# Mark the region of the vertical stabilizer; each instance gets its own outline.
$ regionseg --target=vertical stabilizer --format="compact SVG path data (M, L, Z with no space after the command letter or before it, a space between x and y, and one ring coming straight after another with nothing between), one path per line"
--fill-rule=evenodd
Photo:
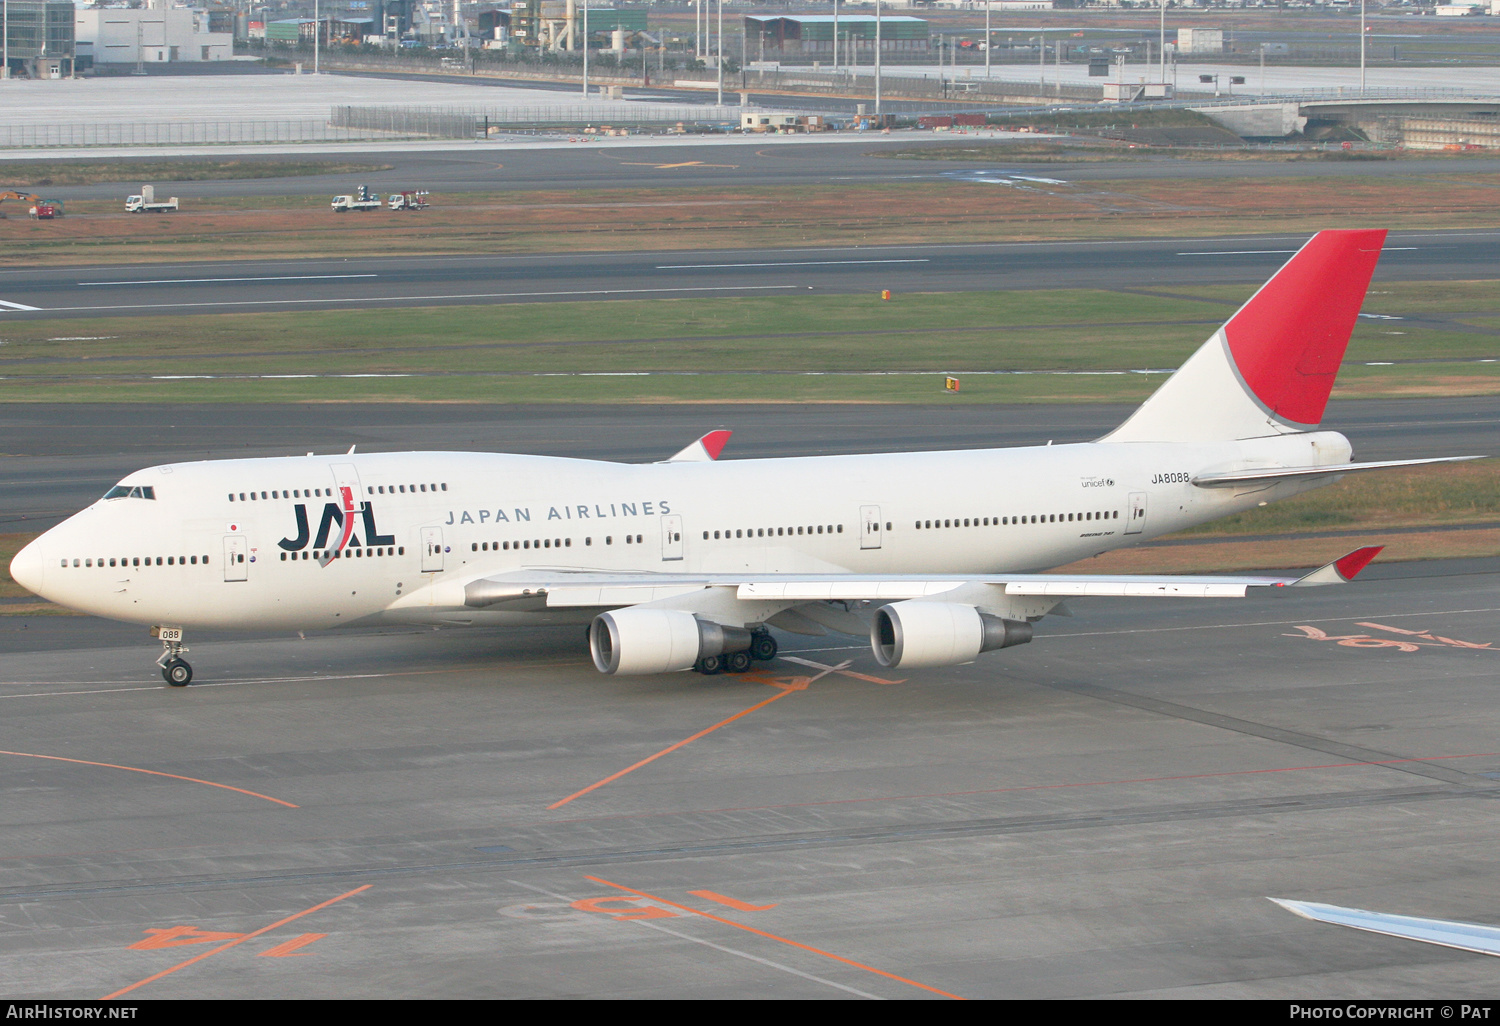
M1336 230L1317 233L1125 422L1101 441L1220 441L1310 430L1319 424L1386 236L1386 230Z

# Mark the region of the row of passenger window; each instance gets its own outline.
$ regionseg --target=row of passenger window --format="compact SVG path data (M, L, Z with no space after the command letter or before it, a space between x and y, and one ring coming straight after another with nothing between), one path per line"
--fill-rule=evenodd
M61 568L96 567L125 567L189 565L200 565L200 557L195 555L191 556L122 557L108 558L88 558L61 558ZM208 555L202 555L201 565L207 565L209 561Z
M1102 511L997 517L971 518L916 521L914 526L918 529L938 529L955 527L1006 526L1043 523L1073 522L1106 520L1119 519L1119 511Z
M242 493L228 493L229 502L246 501L295 498L333 497L335 489L327 488L276 490ZM367 489L368 493L387 494L448 491L447 483L422 484L377 486ZM119 490L118 486L106 494L106 498L115 497L113 493ZM145 497L155 498L153 494Z
M806 535L841 534L844 530L843 524L837 525L819 525L788 527L741 529L727 530L703 531L703 540L717 540L724 539L777 537Z
M471 551L510 551L549 548L571 547L572 538L550 539L492 542L471 543ZM643 535L624 535L621 540L625 544L643 544ZM610 535L603 538L604 545L614 545L615 537ZM592 536L583 538L584 546L591 546L593 541Z
M341 550L304 550L300 552L281 552L281 561L287 561L310 560L320 560L331 551L333 558L371 558L404 555L404 547L377 547L375 548L353 548Z

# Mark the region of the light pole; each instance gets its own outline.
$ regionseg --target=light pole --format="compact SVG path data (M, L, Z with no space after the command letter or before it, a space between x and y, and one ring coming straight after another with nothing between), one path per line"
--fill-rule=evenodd
M1158 0L1160 13L1159 40L1159 54L1162 84L1165 84L1165 69L1166 63L1165 40L1165 18L1166 0Z
M835 74L840 70L839 55L839 5L838 0L833 0L833 21L832 25L833 33L833 62Z
M874 61L875 85L875 113L878 124L882 119L882 85L881 81L882 63L882 5L881 0L876 0L875 50Z
M319 4L318 0L314 0L314 75L319 74L320 38L320 23Z
M1361 0L1360 5L1360 96L1365 94L1366 80L1366 0Z
M987 79L991 77L992 64L991 59L992 40L991 31L991 16L992 0L986 0L986 27L985 50L985 75Z
M589 47L588 22L588 0L584 0L582 28L582 52L583 56L582 71L582 92L585 99L587 99L589 91L588 69Z
M717 33L718 37L717 44L717 106L723 107L724 58L723 35L723 0L719 0L717 15Z
M0 68L0 79L8 79L10 75L8 49L8 0L3 0L3 29L0 29L0 36L3 36L3 41L0 45L3 49L3 68Z

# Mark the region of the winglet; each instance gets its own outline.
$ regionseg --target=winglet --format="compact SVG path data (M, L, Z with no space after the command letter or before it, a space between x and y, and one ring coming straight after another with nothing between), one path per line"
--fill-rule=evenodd
M717 460L732 435L732 430L718 429L705 434L664 462L705 462Z
M1316 586L1348 583L1364 570L1382 550L1385 546L1370 546L1357 549L1315 570L1295 582L1290 586Z

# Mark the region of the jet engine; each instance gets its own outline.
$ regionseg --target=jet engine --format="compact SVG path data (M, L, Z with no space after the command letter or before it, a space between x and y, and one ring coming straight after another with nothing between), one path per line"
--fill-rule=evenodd
M876 610L871 626L871 641L874 657L882 666L890 668L913 668L954 665L972 661L979 653L1026 643L1032 641L1033 629L1029 622L1010 620L984 613L969 605L920 600L907 600L886 605Z
M591 623L589 635L591 653L596 669L605 674L649 674L690 669L699 659L749 649L752 637L748 630L701 620L686 611L657 609L623 608L601 614Z

